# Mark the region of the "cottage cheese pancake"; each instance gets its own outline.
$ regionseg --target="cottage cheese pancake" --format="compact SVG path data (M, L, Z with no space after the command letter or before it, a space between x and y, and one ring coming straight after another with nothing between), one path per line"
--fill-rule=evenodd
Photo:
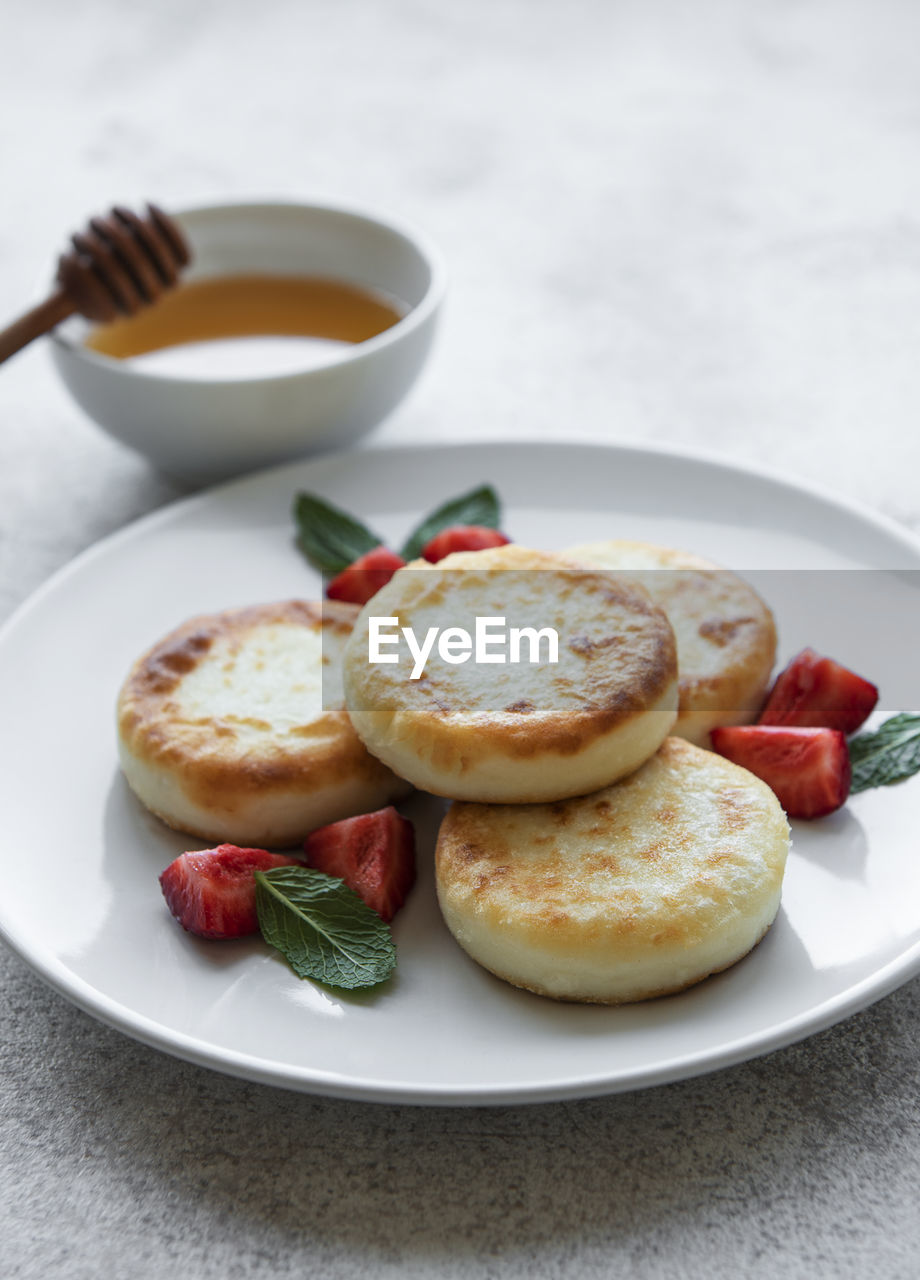
M679 711L673 733L703 746L709 746L709 731L715 726L753 722L761 709L775 658L776 634L772 613L753 589L735 574L697 556L628 539L575 546L564 553L567 558L626 574L629 579L640 582L669 618L677 641L679 684Z
M654 757L630 777L590 795L553 804L519 806L454 803L442 823L436 851L437 890L443 916L453 936L475 961L511 984L562 1000L614 1004L677 992L738 961L761 939L777 913L789 841L788 821L770 789L747 771L678 738L668 738Z
M557 799L590 791L634 770L656 750L673 723L677 704L676 651L670 623L641 588L594 569L571 565L554 556L514 545L453 555L433 565L421 560L401 570L364 608L346 647L344 670L346 701L354 727L371 752L417 787L450 798L517 803ZM507 628L553 629L558 637L558 661L524 659L499 663L452 662L433 651L420 678L412 679L412 661L376 665L369 660L370 618L387 616L418 635L452 626L472 632L476 617L503 618Z
M281 848L297 842L318 826L356 813L375 810L410 789L364 749L351 725L341 697L341 654L359 610L346 604L290 601L250 607L192 619L163 639L135 664L120 693L117 710L119 751L125 778L142 803L169 825L208 841Z

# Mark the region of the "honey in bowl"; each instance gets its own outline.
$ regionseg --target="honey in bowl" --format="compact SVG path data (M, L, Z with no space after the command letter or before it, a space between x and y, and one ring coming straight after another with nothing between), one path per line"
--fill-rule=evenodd
M106 356L129 361L140 370L169 376L206 379L245 378L291 373L333 362L354 346L390 328L405 316L407 308L388 296L334 279L250 274L213 277L182 283L154 305L134 316L96 327L85 340L88 348Z

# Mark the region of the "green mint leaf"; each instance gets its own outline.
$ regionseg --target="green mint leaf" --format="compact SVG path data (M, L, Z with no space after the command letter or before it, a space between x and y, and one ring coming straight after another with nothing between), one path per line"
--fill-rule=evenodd
M494 528L499 528L501 514L500 501L494 489L488 485L484 485L445 503L430 514L416 527L401 549L400 554L407 561L417 558L426 544L442 530L453 525L478 525Z
M263 937L283 954L297 975L340 988L355 989L376 985L385 979L395 967L396 955L389 926L341 880L306 867L284 866L265 872L255 871L257 912Z
M315 495L302 492L295 495L293 514L297 530L297 541L301 550L310 562L323 573L340 573L359 557L380 544L381 540L362 524L344 512Z
M849 747L852 770L851 794L876 787L890 785L906 779L920 771L920 716L902 713L885 721L877 731L860 734L850 741Z

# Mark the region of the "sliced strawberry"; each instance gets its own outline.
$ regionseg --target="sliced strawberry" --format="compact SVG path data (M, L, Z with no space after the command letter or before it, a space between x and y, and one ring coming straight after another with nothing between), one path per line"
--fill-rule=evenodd
M424 559L434 564L453 552L480 550L509 544L510 539L497 530L485 526L475 525L455 525L444 529L427 543L420 554Z
M807 648L797 655L777 678L758 723L769 725L829 727L850 734L860 727L874 708L878 699L877 687L844 666Z
M852 776L846 736L840 731L826 728L753 725L714 728L710 733L715 751L752 772L769 785L789 817L814 818L833 812L846 802Z
M263 850L224 844L215 848L184 853L174 860L158 878L169 909L185 930L206 938L232 938L258 932L259 926L256 908L256 887L253 872L285 865L298 865L297 860Z
M378 811L350 818L325 826L311 833L304 845L305 860L311 867L340 878L386 921L391 920L406 898L415 880L415 841L413 824L389 806Z
M325 594L331 599L362 605L368 602L393 576L397 570L406 564L404 560L386 547L378 546L361 556L329 583Z

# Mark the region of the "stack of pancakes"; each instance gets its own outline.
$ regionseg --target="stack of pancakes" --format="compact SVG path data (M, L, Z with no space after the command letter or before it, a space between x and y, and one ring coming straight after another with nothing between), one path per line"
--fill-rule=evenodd
M325 822L389 802L414 786L453 801L442 823L436 853L438 899L449 930L474 960L512 984L560 999L614 1004L678 991L737 961L761 939L777 913L789 838L786 818L769 788L750 773L700 747L712 725L752 719L763 697L773 662L776 638L770 611L743 581L697 558L637 543L611 542L576 548L560 557L512 545L408 565L363 608L289 602L195 620L156 646L134 666L119 703L119 736L124 774L143 802L167 822L204 838L253 845L285 845ZM504 618L507 626L556 629L558 662L450 662L433 650L420 678L412 679L412 662L370 663L368 643L371 616L392 618L421 637L431 626L468 628L476 617Z
M788 844L788 823L771 790L753 775L685 739L703 740L711 726L756 715L774 662L775 632L770 612L745 582L701 560L634 543L608 543L573 549L561 558L512 546L450 556L435 565L417 564L398 574L361 613L345 652L345 692L352 723L370 751L416 787L454 800L440 829L436 855L438 898L448 928L473 959L512 984L560 999L616 1004L676 991L736 962L760 940L777 913ZM422 634L430 624L465 624L475 615L502 616L508 625L557 628L560 660L538 666L457 666L430 658L422 679L411 680L406 664L372 667L366 659L369 616L391 616Z

